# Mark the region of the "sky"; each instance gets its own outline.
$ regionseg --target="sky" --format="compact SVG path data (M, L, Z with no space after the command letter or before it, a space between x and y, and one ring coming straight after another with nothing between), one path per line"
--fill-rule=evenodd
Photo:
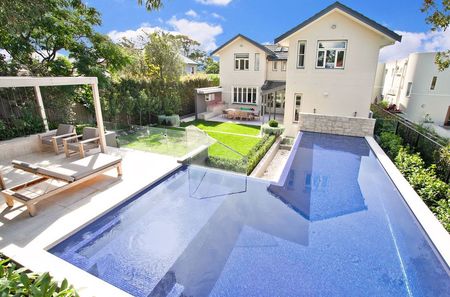
M135 41L145 31L163 30L187 35L193 39L199 41L203 50L210 52L237 34L241 33L260 43L272 43L275 38L305 20L334 2L327 0L211 0L163 0L164 6L161 10L149 12L137 4L137 0L86 0L87 5L95 7L101 14L103 22L97 30L108 35L115 41L120 41L123 36ZM340 2L404 36L402 42L382 49L379 60L384 61L402 58L413 52L438 51L450 48L450 30L443 32L431 32L429 25L425 23L425 14L419 11L423 0L342 0Z

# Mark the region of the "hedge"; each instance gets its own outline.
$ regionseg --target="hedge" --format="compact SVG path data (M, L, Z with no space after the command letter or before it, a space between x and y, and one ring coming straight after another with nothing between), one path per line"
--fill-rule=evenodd
M382 132L380 138L380 145L393 160L399 170L417 193L432 211L449 233L450 231L450 186L438 178L435 164L427 167L419 153L411 153L409 148L402 146L402 141L400 137L390 132ZM445 155L441 158L445 159Z
M78 296L78 295L74 288L68 284L67 280L65 279L59 284L51 277L49 273L37 274L31 272L25 268L18 267L18 265L10 260L0 255L0 262L1 266L0 275L0 296L30 296L53 297L67 297Z
M208 156L207 164L212 167L231 171L243 173L250 174L258 164L276 140L276 137L272 135L264 135L261 139L251 150L246 156L241 159L231 159L220 157L212 156Z

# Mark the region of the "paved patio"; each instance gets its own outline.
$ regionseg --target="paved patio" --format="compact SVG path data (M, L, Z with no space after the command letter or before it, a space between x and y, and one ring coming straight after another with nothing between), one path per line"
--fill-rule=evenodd
M209 121L222 122L227 122L239 124L245 124L249 125L260 126L262 122L266 123L269 119L269 115L264 115L264 119L254 120L244 120L230 119L223 117L222 118L222 114L217 116L209 119ZM276 114L276 120L281 123L283 123L284 116L280 114ZM273 115L272 118L273 120Z
M82 295L93 296L124 296L123 292L101 280L94 277L85 272L45 251L50 247L107 211L114 207L152 183L168 174L180 166L174 158L162 155L125 149L108 148L108 153L123 156L123 177L118 180L116 170L109 171L105 174L70 189L41 202L37 206L37 216L29 217L25 207L17 202L13 208L8 208L4 202L0 201L0 249L8 256L12 257L18 262L36 272L48 271L58 279L69 278L69 282L73 284ZM21 156L16 158L24 161L49 167L73 161L76 157L66 159L63 154L57 155L50 153L35 153ZM11 160L0 160L0 170L4 176L7 188L11 186L30 179L33 175L10 167Z

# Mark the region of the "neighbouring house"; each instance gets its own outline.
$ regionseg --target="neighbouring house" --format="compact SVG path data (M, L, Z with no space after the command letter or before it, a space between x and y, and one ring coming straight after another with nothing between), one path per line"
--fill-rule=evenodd
M383 73L381 96L395 106L401 111L403 116L412 121L418 123L426 123L435 124L438 133L439 127L450 127L450 70L439 71L435 61L435 52L427 53L414 53L403 59L389 62L379 65L379 72Z
M381 48L401 40L401 36L361 14L340 3L336 2L275 39L274 45L263 45L243 35L239 34L211 53L220 58L220 79L222 91L221 99L226 107L251 107L259 111L261 115L268 114L283 114L287 135L295 135L298 130L354 135L368 135L373 133L374 120L370 119L370 106L378 61L379 52Z
M180 57L182 58L184 65L184 73L187 75L193 75L197 73L198 63L187 57L183 56Z

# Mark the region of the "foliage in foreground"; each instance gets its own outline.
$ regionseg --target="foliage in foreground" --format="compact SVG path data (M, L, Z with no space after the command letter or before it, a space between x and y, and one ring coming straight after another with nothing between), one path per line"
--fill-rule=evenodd
M446 229L450 233L450 186L438 178L436 174L436 167L434 164L427 167L424 161L421 157L419 153L411 153L408 147L402 146L402 138L391 132L382 132L380 138L380 145L394 161L397 167L418 194ZM441 158L445 159L445 156Z
M73 287L69 285L66 279L63 280L61 284L59 284L47 273L39 274L33 273L24 268L18 268L16 264L0 255L0 262L1 266L0 275L0 296L28 296L51 297L67 297L78 296Z

